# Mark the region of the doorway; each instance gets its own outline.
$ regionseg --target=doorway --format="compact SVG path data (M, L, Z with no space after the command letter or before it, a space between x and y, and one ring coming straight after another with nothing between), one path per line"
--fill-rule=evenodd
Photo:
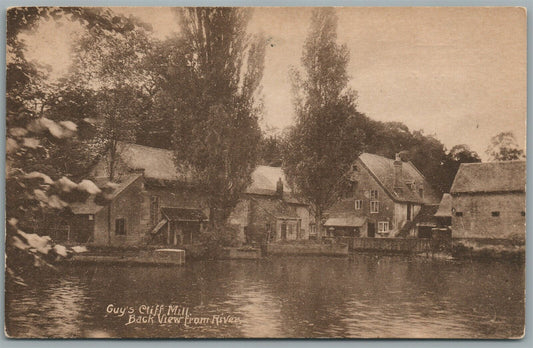
M371 222L368 222L368 230L367 234L369 238L374 238L375 236L376 231L376 227L375 223Z

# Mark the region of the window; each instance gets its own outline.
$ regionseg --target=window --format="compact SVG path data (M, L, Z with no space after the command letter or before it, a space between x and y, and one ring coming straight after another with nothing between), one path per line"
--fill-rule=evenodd
M419 196L422 198L424 198L424 190L425 189L421 188L419 190Z
M275 239L276 235L276 234L273 229L271 223L266 223L265 226L266 231L267 235L268 241L273 241Z
M525 216L525 214L526 216L525 211L521 211L521 216Z
M293 227L294 227L292 223L289 223L288 226L288 234L291 235L293 234Z
M370 198L374 200L377 200L378 198L378 191L376 190L371 190L370 193Z
M370 204L370 213L378 213L379 211L379 201L371 201Z
M389 222L387 221L383 222L378 222L378 232L385 232L389 231Z
M346 190L344 193L344 198L351 198L354 196L355 186L353 182L348 182L346 186Z
M160 201L159 196L152 196L151 198L150 211L150 220L152 225L156 225L159 221L159 207Z
M358 166L354 164L352 167L352 170L355 172L359 171L358 170Z
M500 216L500 212L498 211L494 211L492 212L491 213L492 217L498 217Z
M115 234L118 235L124 235L126 234L125 225L125 219L123 218L119 218L115 220Z
M88 220L91 221L95 220L94 219L94 215L93 214L89 214L88 216Z
M463 216L463 212L457 212L459 211L455 212L455 216L458 217L462 217Z
M310 223L309 227L310 235L316 235L316 224L312 223Z
M361 210L362 208L362 200L355 200L355 210Z

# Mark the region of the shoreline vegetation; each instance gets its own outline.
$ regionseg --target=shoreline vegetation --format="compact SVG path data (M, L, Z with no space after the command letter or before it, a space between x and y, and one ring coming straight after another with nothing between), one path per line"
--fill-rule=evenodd
M238 247L222 247L208 251L205 244L198 244L174 248L186 251L186 260L190 261L205 260L243 259L255 259L282 256L346 256L354 254L397 255L421 256L426 258L456 260L466 260L470 259L483 260L498 260L521 261L525 260L525 245L516 244L512 245L480 245L479 243L462 241L453 243L452 247L446 250L434 250L426 253L418 252L411 253L391 250L349 250L346 244L339 242L323 242L315 240L307 240L303 241L288 241L271 243L263 245L246 245ZM104 256L113 256L125 258L149 254L161 248L175 249L166 245L132 246L94 246L86 245L87 251L79 255ZM236 256L233 251L251 255L255 256Z

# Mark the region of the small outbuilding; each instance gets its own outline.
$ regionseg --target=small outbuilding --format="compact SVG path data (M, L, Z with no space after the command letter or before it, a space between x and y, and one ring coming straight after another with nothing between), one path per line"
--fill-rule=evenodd
M453 238L494 239L525 239L526 205L526 161L503 161L501 162L475 163L461 164L450 191L451 197L451 225Z

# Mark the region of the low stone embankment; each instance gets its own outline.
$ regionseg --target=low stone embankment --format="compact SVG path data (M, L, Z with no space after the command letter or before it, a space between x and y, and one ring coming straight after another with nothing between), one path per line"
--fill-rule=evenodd
M296 241L294 242L284 242L268 243L266 250L268 255L293 255L308 256L312 255L317 256L347 256L349 253L347 244L341 243L325 243Z

